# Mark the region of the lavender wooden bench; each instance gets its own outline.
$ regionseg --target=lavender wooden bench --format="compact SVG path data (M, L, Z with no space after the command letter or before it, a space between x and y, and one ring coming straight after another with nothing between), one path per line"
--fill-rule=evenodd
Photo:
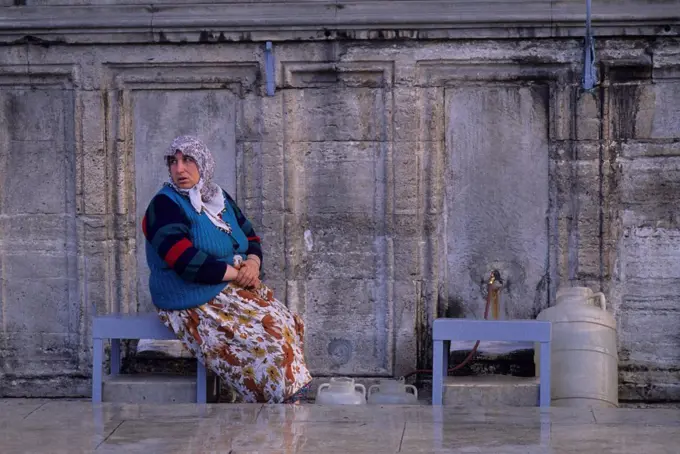
M487 320L453 319L441 318L435 320L433 326L433 341L434 345L433 358L433 378L432 405L442 405L444 380L447 375L451 341L513 341L540 342L540 362L539 403L540 407L549 407L551 402L550 390L551 382L550 356L551 338L551 323L546 321L528 320L509 320L505 321Z
M150 313L148 314L137 314L129 315L117 314L94 317L92 326L93 352L92 401L99 404L102 400L104 339L111 339L111 362L110 367L111 375L118 375L120 371L120 340L129 339L176 340L176 336L162 323L157 314ZM201 362L197 361L196 403L206 403L207 397L207 372L205 367Z

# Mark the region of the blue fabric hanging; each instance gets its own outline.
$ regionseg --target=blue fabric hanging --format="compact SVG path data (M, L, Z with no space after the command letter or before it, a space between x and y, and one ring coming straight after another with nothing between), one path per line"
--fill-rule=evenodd
M597 83L597 75L595 61L595 56L594 39L592 35L591 24L591 0L586 0L586 30L584 42L583 71L582 83L585 90L592 90Z
M272 41L267 41L265 47L265 70L266 88L266 92L267 96L274 96L275 92L275 68Z

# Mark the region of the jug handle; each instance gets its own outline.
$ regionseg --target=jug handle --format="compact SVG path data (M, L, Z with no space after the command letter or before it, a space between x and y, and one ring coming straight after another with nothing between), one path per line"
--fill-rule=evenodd
M330 387L330 384L328 383L324 383L320 385L317 390L317 394L321 393L324 389L326 389Z
M600 292L596 292L598 293L593 294L592 298L598 300L599 302L600 308L604 311L606 311L606 301L604 293Z
M417 388L413 385L405 385L406 390L411 389L412 389L413 393L417 399L418 396L418 393Z
M373 385L368 388L368 395L371 395L375 389L379 390L379 385Z
M365 399L366 395L366 389L364 385L362 384L355 384L355 389L359 389L361 390L364 397Z

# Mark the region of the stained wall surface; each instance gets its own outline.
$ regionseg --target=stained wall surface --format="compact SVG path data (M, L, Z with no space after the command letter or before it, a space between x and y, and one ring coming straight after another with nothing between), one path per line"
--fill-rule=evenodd
M217 181L234 195L264 240L266 280L282 300L305 318L308 363L315 375L395 376L430 364L432 320L439 316L480 318L484 310L484 279L497 268L506 281L505 316L530 319L553 303L559 285L579 284L604 291L618 323L621 399L680 399L680 217L676 214L680 187L680 41L672 36L638 37L609 36L597 40L600 83L591 93L580 88L582 41L579 37L519 36L432 40L410 35L353 31L279 41L274 29L275 95L266 96L265 43L243 37L220 40L218 32L162 30L162 7L154 30L85 32L76 36L63 31L34 36L7 23L20 7L6 1L3 35L11 36L0 51L0 395L88 395L91 369L90 319L95 313L151 311L140 223L147 202L167 177L161 156L174 136L192 133L203 137L218 159ZM40 17L42 2L27 1L24 21ZM105 6L123 2L64 2L68 4Z

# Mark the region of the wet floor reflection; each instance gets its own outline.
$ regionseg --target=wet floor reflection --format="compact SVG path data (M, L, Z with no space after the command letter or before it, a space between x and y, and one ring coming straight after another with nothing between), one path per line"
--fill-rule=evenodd
M498 408L494 409L420 406L370 406L352 407L272 405L141 405L93 404L86 401L37 401L0 399L0 450L1 454L30 453L189 453L193 452L334 453L394 453L398 452L459 453L560 453L593 452L604 454L611 452L677 453L680 442L680 410L624 409L602 410L578 409Z

